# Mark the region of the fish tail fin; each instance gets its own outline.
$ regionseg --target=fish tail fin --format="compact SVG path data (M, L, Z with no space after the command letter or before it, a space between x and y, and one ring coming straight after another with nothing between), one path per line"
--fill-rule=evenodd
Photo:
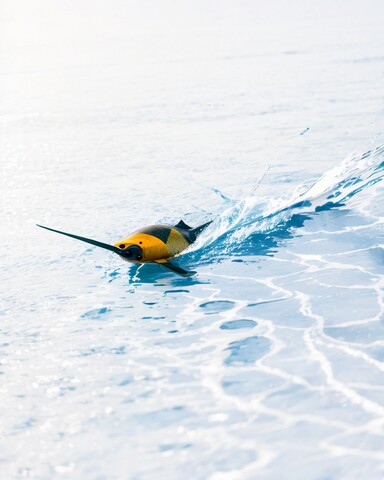
M194 241L195 241L202 231L206 229L213 221L213 220L210 221L205 223L197 227L190 230L189 233L189 234L193 240Z

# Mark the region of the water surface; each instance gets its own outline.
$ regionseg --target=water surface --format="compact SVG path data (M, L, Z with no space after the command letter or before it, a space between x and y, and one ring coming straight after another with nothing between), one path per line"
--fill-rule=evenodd
M63 2L17 0L0 2L1 174L0 178L1 244L0 366L1 434L0 477L6 478L121 480L167 479L218 480L294 478L298 480L382 479L384 461L383 188L383 3L379 1L323 2L315 6L303 1L181 2L161 1ZM111 243L142 226L162 222L176 224L181 218L192 225L215 219L196 244L177 259L181 265L199 272L193 278L181 278L154 265L130 266L112 254L34 227L38 223Z

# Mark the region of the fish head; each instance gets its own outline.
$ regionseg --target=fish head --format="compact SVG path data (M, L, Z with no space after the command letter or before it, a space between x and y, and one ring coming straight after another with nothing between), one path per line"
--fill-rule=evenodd
M129 261L137 262L141 262L143 259L143 251L141 247L139 245L130 243L125 243L119 242L114 245L114 246L121 250L119 253L123 258Z

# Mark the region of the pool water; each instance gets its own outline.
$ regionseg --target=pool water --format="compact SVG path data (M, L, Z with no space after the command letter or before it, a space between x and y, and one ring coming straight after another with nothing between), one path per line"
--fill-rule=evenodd
M384 139L383 135L384 69L383 3L377 0L325 1L315 5L300 0L197 2L148 1L64 2L18 0L0 3L1 182L0 320L1 478L124 480L168 479L215 480L292 479L299 480L382 479L384 475L384 273ZM106 251L35 227L37 223L112 244L140 227L160 223L175 225L181 219L192 226L214 220L193 245L173 261L198 273L185 279L156 265L133 265Z

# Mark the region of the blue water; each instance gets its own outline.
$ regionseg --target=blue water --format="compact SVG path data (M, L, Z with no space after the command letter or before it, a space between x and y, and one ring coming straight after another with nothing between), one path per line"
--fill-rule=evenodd
M52 3L48 0L1 2L0 29L1 166L0 187L1 230L0 381L1 428L0 478L120 480L172 479L247 480L259 479L332 480L382 479L384 475L384 268L384 143L383 132L384 68L383 3L377 0L333 2L326 0L315 7L304 0L220 2L125 1ZM213 220L197 241L174 261L198 274L185 279L155 265L130 265L111 253L34 227L38 223L111 243L142 226L158 223L175 224L181 219L193 226Z

